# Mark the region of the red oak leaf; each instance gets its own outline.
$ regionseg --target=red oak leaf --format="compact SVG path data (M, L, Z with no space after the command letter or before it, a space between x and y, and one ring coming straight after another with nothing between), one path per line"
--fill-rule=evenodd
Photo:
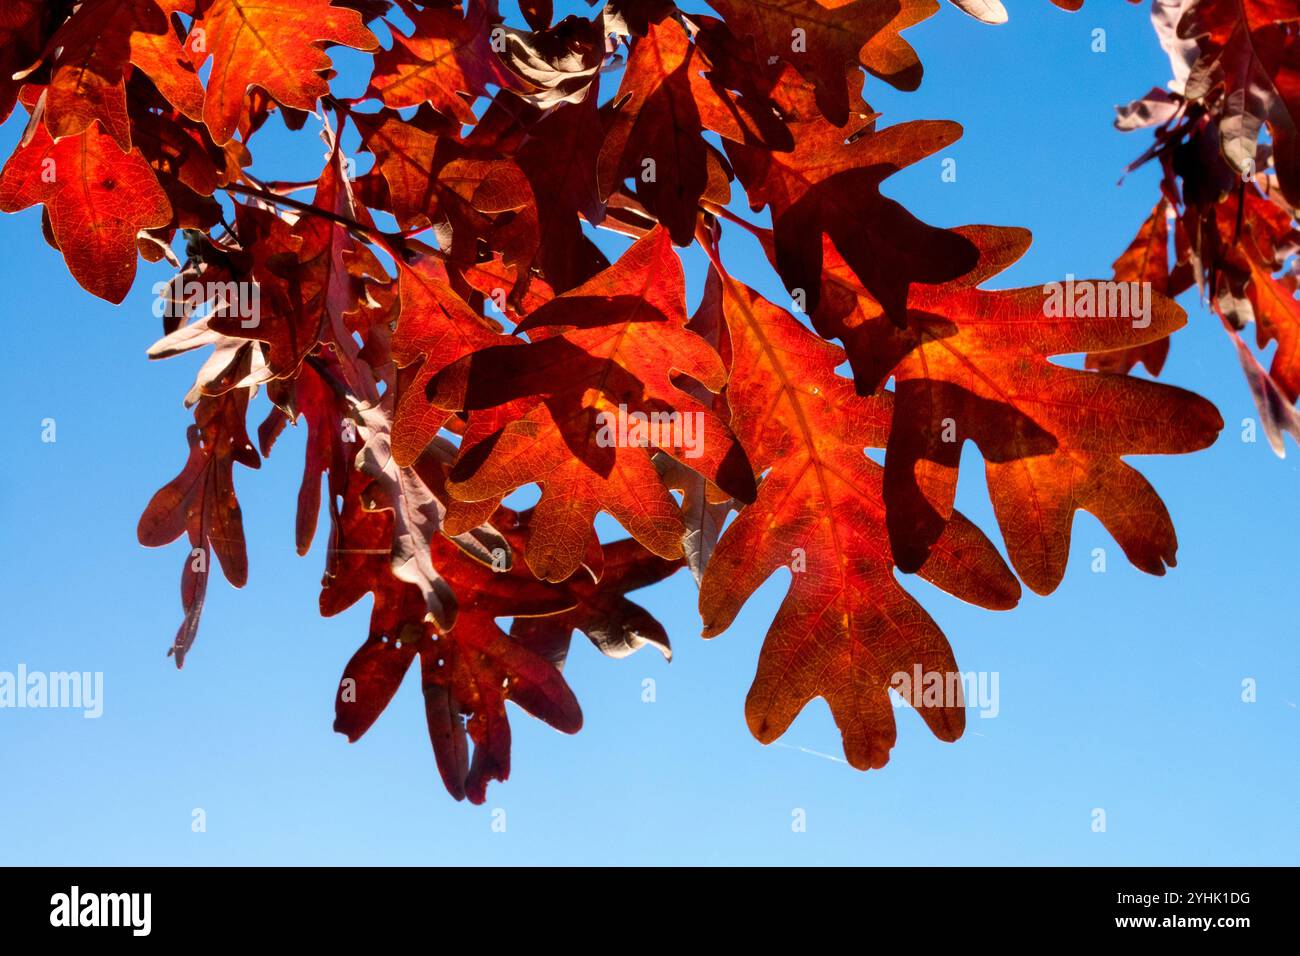
M595 87L586 99L554 108L530 129L516 156L520 168L527 176L537 203L540 242L537 264L552 289L563 293L584 282L609 265L603 253L582 232L579 216L595 224L603 220L605 207L598 188L597 162L602 143L600 119L596 109Z
M652 465L648 422L667 423L670 437L663 450L740 500L753 500L753 477L740 446L715 413L670 381L670 370L685 374L715 392L726 382L722 362L701 338L687 331L682 270L666 230L659 226L632 246L613 266L530 315L518 328L535 336L532 342L481 349L438 372L427 388L432 405L452 411L498 410L492 414L472 416L449 487L453 495L468 502L499 496L530 482L543 488L531 528L528 561L537 576L557 581L572 575L596 540L592 524L598 510L606 510L648 549L665 558L681 557L682 524L678 508ZM636 421L641 430L624 436L616 423Z
M243 243L257 250L247 281L256 280L256 298L251 309L222 308L212 317L211 328L229 336L255 339L267 343L263 380L293 375L307 356L322 342L352 357L358 349L347 327L347 315L359 309L372 283L387 277L373 251L338 222L306 214L290 225L276 215L256 206L236 205L236 227ZM374 228L368 213L355 201L343 169L341 153L333 152L318 182L312 205L333 214L352 218L366 228ZM350 378L347 383L359 400L378 400L374 384L353 370L354 362L344 361L339 370Z
M38 203L45 205L53 235L73 276L86 290L111 302L120 304L133 284L136 268L136 236L143 229L165 226L173 217L169 200L137 147L124 153L111 138L92 125L79 134L54 141L43 125L35 125L0 173L0 211L13 212Z
M537 255L539 240L537 202L527 176L515 161L456 137L437 113L422 110L409 125L391 110L374 117L354 114L366 148L373 153L385 182L387 202L403 227L431 223L441 227L445 248L458 269L470 269L479 262L482 244L499 249L505 264L516 268L516 281L510 295L517 300L526 293L531 263Z
M356 740L390 698L415 653L419 656L428 730L444 785L453 796L482 804L489 780L507 780L510 768L510 730L504 705L507 699L562 732L575 734L583 722L580 707L561 674L572 628L583 629L604 652L619 657L649 643L667 642L657 624L625 597L626 592L650 584L676 569L676 565L653 557L627 540L608 545L610 575L597 586L585 582L577 592L539 582L524 571L494 571L463 556L444 562L463 607L454 629L444 634L425 633L415 645L372 637L348 665L336 704L336 728ZM502 508L494 520L509 531L513 547L523 547L511 511ZM501 631L495 620L510 615L514 621L509 635ZM356 680L352 704L343 702L349 676Z
M816 103L827 119L838 128L849 120L853 90L846 81L846 73L859 64L902 89L914 89L920 80L920 65L910 48L897 32L933 14L938 8L936 0L763 0L720 0L712 5L737 32L754 37L763 56L782 59L791 64L816 87Z
M1147 282L1154 292L1172 297L1182 290L1170 291L1168 203L1162 198L1157 204L1130 245L1113 264L1114 280L1125 282ZM1154 377L1160 374L1169 351L1170 338L1164 337L1140 346L1109 352L1088 354L1086 361L1086 368L1122 374L1129 372L1141 362Z
M602 573L598 582L580 574L570 582L570 591L579 601L572 610L555 615L515 618L510 634L537 649L545 648L547 656L561 663L566 656L573 630L581 630L599 651L609 657L621 659L646 646L654 646L669 661L672 655L669 637L661 624L648 611L626 598L626 592L644 587L667 578L682 566L682 562L665 560L644 548L633 539L624 539L603 545Z
M583 722L578 703L560 673L572 628L583 628L610 653L629 652L639 636L652 642L658 635L632 612L624 593L662 578L676 568L626 541L608 545L610 574L599 586L586 581L576 590L535 580L520 563L508 570L473 561L444 538L432 541L433 555L459 599L460 612L453 627L440 633L420 621L422 604L413 588L382 583L382 568L364 553L382 542L387 532L374 513L345 504L343 522L345 538L359 555L350 559L349 578L367 561L378 575L369 639L347 665L336 698L336 729L355 742L374 722L392 698L414 659L419 656L428 730L444 785L454 797L482 804L489 780L509 777L510 731L504 704L508 699L562 732L575 733ZM506 532L513 550L525 549L519 516L500 508L493 520ZM501 617L513 617L516 625L508 635L495 622ZM326 613L342 609L333 602Z
M172 110L165 112L147 111L132 117L133 139L150 166L172 205L175 227L205 231L221 221L221 209L212 194L238 174L240 155L214 146L206 134L206 127L183 122L181 115Z
M215 142L222 145L232 137L245 113L245 93L254 83L283 106L308 111L314 110L318 98L328 93L328 84L321 72L331 69L331 59L320 47L331 42L363 50L373 50L378 42L356 11L332 6L328 0L213 0L205 6L189 43L198 53L211 53L212 63L203 115ZM201 28L204 39L201 51L192 37Z
M247 582L248 570L242 516L233 485L233 465L237 462L255 470L261 462L249 439L244 426L249 391L236 388L219 398L202 398L195 407L195 424L188 429L189 458L179 475L155 494L139 520L137 535L142 546L160 547L187 533L192 550L187 556L182 578L182 600L186 615L169 652L180 669L196 635L206 590L210 552L216 552L228 582L239 588Z
M18 98L24 79L16 79L36 61L45 45L53 9L45 0L12 0L0 6L0 124L9 118Z
M1262 349L1274 340L1278 344L1269 371L1269 375L1293 406L1300 394L1300 301L1295 298L1300 285L1294 273L1273 277L1285 267L1287 258L1300 248L1300 230L1285 212L1253 192L1245 193L1244 209L1246 225L1241 244L1250 278L1246 291L1256 325L1257 344ZM1228 203L1221 227L1226 232L1230 221L1235 233L1237 218L1233 203Z
M1054 590L1064 575L1074 511L1081 508L1093 513L1114 537L1135 567L1157 575L1175 563L1177 538L1164 504L1142 475L1122 460L1127 455L1184 453L1209 446L1223 425L1212 404L1182 389L1123 376L1065 368L1048 361L1048 356L1136 347L1169 335L1185 323L1185 313L1169 299L1138 286L1093 279L1006 291L983 291L975 286L1017 259L1029 242L1025 231L969 226L961 231L982 251L979 266L960 281L935 286L915 285L908 302L908 325L901 329L887 319L828 246L828 281L856 295L863 307L848 326L820 329L843 338L860 387L875 388L892 374L896 383L895 412L886 454L885 489L891 545L899 566L907 572L921 567L951 518L961 447L969 438L984 456L990 495L1012 564L1028 587L1043 595Z
M703 73L710 68L699 47L690 43L682 26L671 18L649 25L646 35L633 41L632 51L619 89L610 106L605 139L600 151L597 169L601 198L606 200L625 178L635 179L637 199L666 227L676 243L686 245L692 241L699 202L708 184L707 146L701 135L705 126L733 139L743 139L743 133L728 105Z
M377 114L353 113L353 118L362 137L363 148L375 155L376 168L387 186L382 198L384 208L390 209L403 228L430 222L436 214L439 184L438 173L453 157L445 154L451 152L458 158L463 152L456 140L454 127L437 113L425 108L420 110L409 120L404 120L394 111L385 110Z
M896 735L889 689L917 671L951 683L958 671L950 647L938 627L895 579L886 530L880 467L864 455L864 448L883 446L890 422L890 396L858 397L851 382L834 374L844 354L803 327L793 317L724 273L720 300L733 357L727 393L734 428L757 470L765 472L756 501L743 509L718 543L701 583L700 606L706 638L725 631L751 594L777 569L791 569L791 586L767 635L746 704L746 717L753 735L766 744L780 737L810 699L825 697L842 734L846 759L858 769L884 766ZM987 538L956 514L920 574L962 598L994 609L1016 604L1020 588ZM965 718L960 699L922 699L920 680L909 698L938 738L952 741L961 735Z
M1293 205L1300 205L1300 36L1286 24L1300 19L1300 8L1291 0L1203 0L1188 7L1176 30L1181 39L1195 39L1201 52L1186 83L1185 96L1194 100L1221 86L1227 104L1219 126L1223 155L1238 173L1254 173L1260 127L1266 123L1272 138L1272 154L1281 188Z
M491 13L487 5L479 0L469 0L465 14L458 5L433 7L412 12L413 32L409 37L393 29L394 46L376 54L370 90L388 106L397 108L429 103L433 108L463 124L474 124L477 118L471 107L474 101L485 92L489 84L509 88L518 87L519 81L502 65L489 28Z
M132 143L125 83L129 63L142 70L174 108L193 120L202 120L204 94L194 66L167 17L172 12L194 15L194 0L89 0L81 4L48 42L56 50L47 95L44 121L54 139L79 134L97 119L123 150L129 149Z
M361 449L360 436L344 402L326 380L312 367L305 365L294 378L276 380L268 385L268 391L277 406L276 412L259 429L259 451L267 458L278 431L301 415L306 423L308 431L304 470L297 501L295 524L295 544L298 555L308 554L315 532L321 505L322 473L329 472L331 498L343 492L353 460Z
M775 266L799 307L810 313L817 308L823 260L819 236L828 235L863 284L897 321L901 321L908 288L912 282L940 282L964 274L973 266L977 252L961 235L924 224L893 200L880 195L880 184L890 175L954 142L962 131L955 122L911 121L877 131L868 106L855 97L854 114L860 122L848 135L812 110L811 89L788 74L776 96L786 113L796 147L789 153L772 152L749 144L729 143L726 150L755 210L771 205L775 244Z

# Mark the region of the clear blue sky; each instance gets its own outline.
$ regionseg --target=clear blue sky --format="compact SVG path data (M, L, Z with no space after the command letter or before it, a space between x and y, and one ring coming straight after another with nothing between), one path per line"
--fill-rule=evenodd
M650 652L610 662L579 637L566 670L587 722L579 736L564 737L514 709L513 779L491 787L484 808L454 803L438 781L413 674L370 734L352 747L331 731L333 691L344 664L366 635L369 600L332 620L315 615L325 534L305 559L294 556L292 518L305 432L291 429L259 472L236 471L249 541L251 582L239 593L214 574L198 644L181 674L164 654L180 618L178 578L186 545L147 551L135 543L135 521L153 491L181 468L188 415L181 403L199 359L147 363L144 351L159 333L149 289L168 270L144 265L131 296L117 309L80 291L41 236L39 210L0 219L0 287L11 356L0 384L10 440L0 479L0 669L104 671L104 716L87 721L76 711L0 710L1 863L101 864L190 863L426 864L547 863L1178 864L1296 864L1300 670L1293 563L1300 534L1300 450L1280 462L1263 442L1242 443L1240 420L1255 415L1235 357L1216 321L1189 296L1190 327L1176 336L1164 378L1212 398L1228 425L1216 446L1198 455L1136 461L1166 500L1180 534L1179 566L1163 579L1135 572L1094 518L1077 516L1070 569L1058 593L999 615L963 605L912 578L906 580L948 634L962 669L999 672L1000 714L971 720L960 743L940 744L911 711L899 710L899 743L886 769L862 774L817 753L839 756L838 734L822 701L809 706L778 746L761 747L747 732L742 709L763 636L789 581L784 571L769 581L723 637L701 641L694 583L685 573L638 595L667 625L677 652L671 666ZM866 96L888 124L914 118L955 118L967 132L953 148L892 179L885 190L937 225L989 222L1031 227L1034 248L993 287L1043 283L1066 274L1104 276L1156 199L1152 169L1115 183L1147 138L1110 129L1111 107L1164 82L1168 71L1143 9L1103 0L1072 16L1040 0L1009 0L1011 24L986 28L949 7L907 34L927 67L921 91L899 95L872 79ZM253 143L259 173L272 177L315 175L322 149L310 133L294 141L274 119ZM977 456L968 446L958 504L996 537ZM745 279L775 297L780 288L753 246L735 238L725 252ZM958 159L958 182L940 182L941 157ZM1089 571L1092 548L1108 549L1108 573ZM6 156L21 132L19 118L0 130ZM57 443L41 443L41 419L57 419ZM1107 53L1091 53L1092 28L1107 29ZM657 680L658 702L641 703L643 678ZM1258 681L1258 702L1240 701L1245 677ZM207 833L191 833L192 809L206 811ZM793 809L807 811L807 833L791 832ZM1091 832L1091 811L1106 810L1107 832ZM506 833L491 831L492 809L506 810ZM702 270L693 264L689 292L698 296Z

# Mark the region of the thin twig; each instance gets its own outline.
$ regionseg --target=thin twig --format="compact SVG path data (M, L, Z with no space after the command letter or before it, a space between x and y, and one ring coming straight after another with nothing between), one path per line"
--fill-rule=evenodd
M264 187L231 183L223 187L226 191L259 199L265 202L290 208L305 214L326 219L348 229L364 240L379 245L395 258L403 262L409 262L422 253L407 247L407 237L401 233L388 233L362 223L350 217L283 195L278 194ZM445 259L446 254L440 250L429 247L429 253Z

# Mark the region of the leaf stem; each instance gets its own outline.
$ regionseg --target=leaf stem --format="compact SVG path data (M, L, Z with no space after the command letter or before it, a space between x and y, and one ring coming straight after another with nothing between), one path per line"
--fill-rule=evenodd
M700 204L701 208L717 217L737 225L745 229L761 241L768 238L769 230L759 226L731 212L727 209L703 199Z

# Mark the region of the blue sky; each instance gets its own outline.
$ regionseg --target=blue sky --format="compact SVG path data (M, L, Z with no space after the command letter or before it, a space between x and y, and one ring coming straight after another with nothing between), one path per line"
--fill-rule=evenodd
M367 630L368 600L332 620L315 615L325 534L306 558L295 557L291 527L305 431L289 430L259 472L236 471L249 542L250 584L238 593L214 575L198 643L181 674L164 655L180 617L178 579L186 545L147 551L135 542L135 523L149 496L183 464L188 415L181 402L200 359L147 363L144 351L159 334L149 289L168 270L143 264L132 295L116 309L79 289L41 236L39 210L0 218L0 273L11 354L0 388L12 441L0 480L0 671L103 671L104 716L92 721L71 710L0 710L0 818L7 822L0 863L137 864L845 863L850 864L1295 864L1300 853L1297 805L1300 675L1292 564L1300 530L1300 451L1280 462L1263 442L1243 443L1241 421L1255 414L1229 342L1192 293L1163 378L1210 397L1228 423L1217 445L1199 455L1136 460L1163 496L1179 530L1179 566L1162 579L1137 573L1091 515L1076 517L1070 570L1058 592L997 615L964 605L912 577L904 580L948 634L962 669L999 673L999 715L985 720L972 710L962 741L940 744L912 712L898 710L899 741L887 768L862 775L839 761L839 738L824 702L813 702L778 744L763 748L747 733L742 710L763 635L789 583L785 571L771 578L722 637L700 640L694 582L684 573L637 596L664 621L676 648L671 665L649 652L611 662L578 638L565 673L583 705L585 729L568 738L513 710L513 774L480 808L452 802L438 781L413 674L373 730L355 746L331 731L334 683ZM1116 181L1147 138L1111 130L1111 107L1164 82L1169 70L1142 9L1107 0L1071 16L1040 0L1018 0L1006 26L984 27L949 7L907 34L927 67L921 91L902 95L871 79L866 96L886 125L912 118L955 118L967 132L953 147L890 180L885 191L936 225L984 222L1031 227L1033 249L990 287L1039 284L1067 274L1104 276L1156 199L1153 169ZM275 119L253 144L259 173L284 179L316 174L322 152L313 136L289 137ZM781 288L753 245L730 229L724 255L740 277L776 298ZM968 445L957 504L998 540L977 454ZM22 130L13 119L0 132L6 156ZM942 158L957 159L957 182L940 181ZM1095 547L1107 549L1107 573L1089 570ZM688 291L697 297L703 271L692 257ZM44 418L56 419L57 442L40 441ZM1240 699L1245 678L1258 682L1257 702ZM642 703L643 679L656 680L657 701ZM1097 27L1107 30L1105 54L1090 51ZM191 832L194 809L205 811L207 832ZM1106 832L1092 831L1094 808L1106 810ZM804 810L807 832L792 832L793 811ZM493 811L505 811L505 832L493 831Z

